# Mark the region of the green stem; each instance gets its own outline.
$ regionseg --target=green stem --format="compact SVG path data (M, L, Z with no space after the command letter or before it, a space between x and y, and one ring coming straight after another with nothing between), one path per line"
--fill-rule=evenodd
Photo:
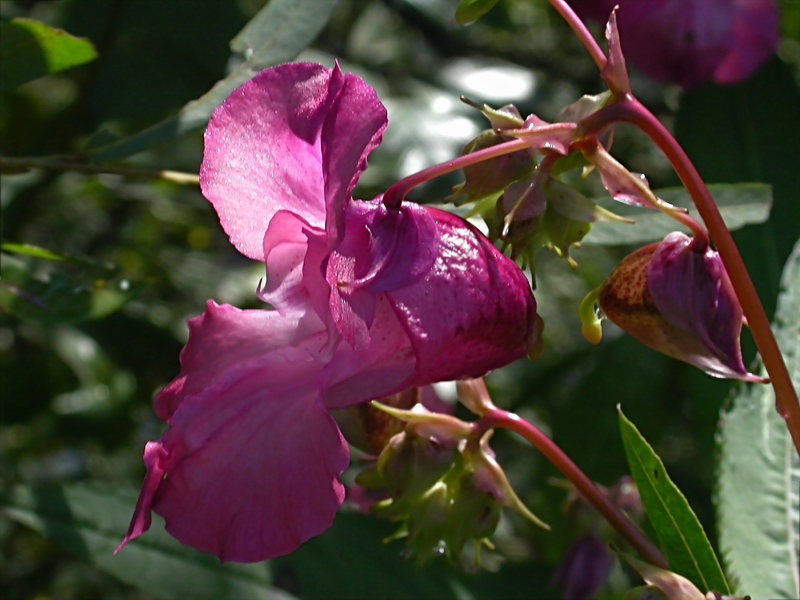
M523 140L516 139L468 154L453 159L420 171L405 178L392 185L383 195L383 204L390 208L398 209L407 194L414 188L436 177L494 158L522 150L530 150L530 145Z
M130 177L140 177L161 180L184 185L199 185L199 177L195 174L166 170L152 170L79 162L62 157L0 157L0 171L12 171L16 170L39 169L59 171L70 171L101 174L112 174Z
M668 565L662 554L646 537L627 516L622 513L608 498L551 439L546 436L538 429L515 414L496 408L491 408L484 413L479 421L481 427L486 429L495 428L503 428L513 431L521 436L544 455L574 486L582 495L646 561L653 565L667 569Z

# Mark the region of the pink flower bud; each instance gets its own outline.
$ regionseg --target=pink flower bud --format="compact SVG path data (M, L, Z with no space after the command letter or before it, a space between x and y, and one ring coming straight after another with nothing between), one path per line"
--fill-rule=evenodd
M653 349L693 365L713 376L755 382L765 382L762 378L748 372L743 363L739 339L743 323L743 313L719 254L708 247L702 248L686 235L674 231L662 241L641 248L624 259L611 274L599 292L599 306L605 316L626 332Z

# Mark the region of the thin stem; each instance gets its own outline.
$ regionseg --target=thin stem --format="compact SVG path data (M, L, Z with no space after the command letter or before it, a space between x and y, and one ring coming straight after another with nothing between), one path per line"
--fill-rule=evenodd
M592 130L599 130L614 122L627 122L642 130L664 153L690 195L703 221L709 232L729 276L774 389L777 409L786 422L795 446L800 453L800 403L790 375L771 329L769 321L736 245L702 179L685 152L670 133L646 107L629 95L584 120L582 124Z
M141 177L167 181L184 185L199 185L199 177L193 174L166 170L152 170L77 162L59 157L44 158L32 157L0 157L0 170L33 169L41 169L59 171L71 171L102 174L113 174L130 177Z
M565 0L548 0L554 9L561 15L579 39L584 46L599 70L602 70L606 62L605 54L584 24Z
M392 185L385 193L383 197L383 202L387 207L397 209L407 194L414 188L436 177L494 158L522 150L531 149L530 145L523 140L516 139L468 154L453 159L418 172L407 177Z
M513 431L521 436L544 455L576 488L583 496L646 561L653 565L667 569L668 565L662 554L645 536L628 517L623 514L608 498L575 464L555 443L534 426L516 415L497 408L491 408L484 413L479 422L485 428L504 428Z

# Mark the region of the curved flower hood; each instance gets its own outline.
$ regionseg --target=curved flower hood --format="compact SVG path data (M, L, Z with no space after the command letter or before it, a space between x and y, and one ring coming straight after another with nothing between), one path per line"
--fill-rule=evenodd
M525 276L470 224L448 213L404 202L398 210L385 207L378 198L368 202L352 200L351 193L372 149L378 146L387 116L373 89L355 76L301 62L268 69L235 91L213 114L205 136L205 153L200 173L202 192L214 207L233 245L244 255L266 263L267 281L257 293L276 310L241 310L209 301L206 313L189 321L190 338L181 355L181 374L154 399L155 412L170 426L159 441L149 443L144 451L147 474L125 543L148 530L151 509L165 519L167 530L180 541L229 561L255 562L286 554L329 527L345 494L338 478L349 462L348 446L327 410L345 407L441 380L476 377L525 355L533 341L536 304Z

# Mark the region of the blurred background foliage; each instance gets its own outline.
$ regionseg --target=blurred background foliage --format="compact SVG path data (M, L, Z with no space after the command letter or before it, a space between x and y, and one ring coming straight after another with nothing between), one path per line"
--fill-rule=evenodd
M258 307L254 291L263 269L240 256L229 244L212 209L195 186L117 175L33 170L2 176L2 242L43 247L64 260L37 258L4 246L0 284L0 479L6 503L11 485L41 486L79 482L118 492L124 500L85 500L98 511L115 509L111 550L123 535L143 472L141 453L145 441L158 438L164 426L149 408L154 393L177 373L179 351L187 337L185 319L201 312L208 297L242 307ZM332 65L334 59L375 87L389 110L390 126L355 194L371 198L402 176L452 157L486 125L479 114L457 100L461 94L497 107L512 101L524 115L533 112L549 120L580 95L603 90L594 66L559 17L543 0L503 0L479 22L466 28L452 25L456 0L341 0L324 30L298 58ZM496 402L541 426L595 481L611 487L627 470L614 408L618 403L656 449L713 539L712 482L718 413L732 387L641 347L609 326L601 347L591 347L580 337L577 304L631 248L587 245L576 251L577 271L547 252L539 253L537 300L546 323L545 352L537 363L523 361L494 373L488 380ZM169 117L237 66L228 43L265 4L264 0L0 0L1 18L28 17L92 40L100 58L84 66L33 81L0 96L0 153L4 156L78 156ZM287 558L246 570L220 566L193 552L186 559L219 586L211 597L281 597L277 588L302 598L559 598L549 581L576 532L562 510L566 495L555 470L518 439L501 432L492 443L518 493L554 530L548 534L509 516L496 535L497 553L484 553L485 571L468 574L436 560L421 570L401 558L401 543L380 544L392 525L343 510L333 529ZM688 93L655 84L633 73L636 94L669 125L709 182L762 181L774 186L772 220L736 233L743 254L770 314L774 309L781 268L800 232L800 110L800 2L784 0L780 52L753 79L733 87L708 85ZM0 585L5 599L182 597L193 571L176 568L162 575L171 585L139 581L157 560L117 557L114 563L21 519L0 517ZM202 128L125 159L129 167L197 172L202 155ZM654 188L678 183L660 154L636 132L620 127L612 150L631 170L645 172ZM459 180L456 174L414 192L417 201L438 203ZM615 598L627 582L620 570L601 597ZM240 574L268 595L228 585ZM165 540L166 555L179 552ZM755 354L746 339L747 361ZM584 185L600 194L592 179Z

